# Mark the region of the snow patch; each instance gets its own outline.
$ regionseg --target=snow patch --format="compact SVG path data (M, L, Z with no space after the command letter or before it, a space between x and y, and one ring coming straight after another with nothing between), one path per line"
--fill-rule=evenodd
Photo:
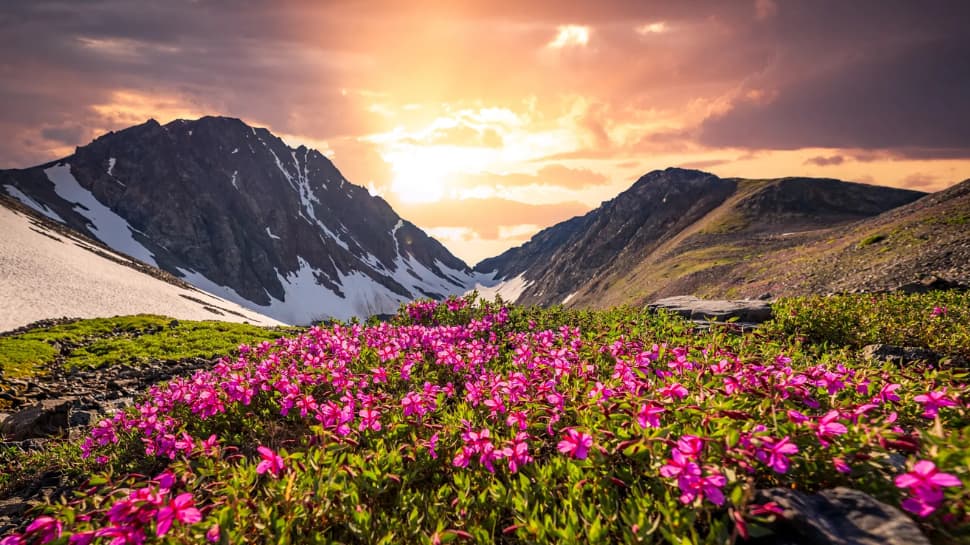
M578 294L578 290L568 295L562 300L561 305L565 305L571 300Z
M231 182L234 188L239 189L238 185L237 184L238 174L238 170L234 171L231 178Z
M280 237L276 235L271 232L270 227L267 226L266 228L266 232L269 237L273 239L280 240Z
M277 274L285 292L282 300L271 296L269 305L258 305L244 298L231 288L217 284L198 272L178 268L186 281L195 286L229 300L253 309L262 314L290 324L307 324L327 318L347 320L353 317L367 317L375 314L394 313L402 303L408 302L410 298L396 294L361 272L353 271L348 274L338 273L337 283L341 286L342 296L318 283L317 276L323 276L322 271L314 268L301 256L298 270L288 274Z
M521 295L533 282L524 278L525 272L524 272L513 278L504 280L481 278L477 280L473 289L478 290L479 296L488 300L493 299L499 294L505 302L516 302Z
M113 170L115 166L116 162L116 158L112 157L109 160L108 166L107 173L109 176L113 176Z
M229 153L234 154L238 153L239 149L240 148L236 147Z
M152 253L132 236L133 229L126 220L98 201L91 192L81 186L71 173L69 164L62 164L45 169L44 173L55 186L55 192L66 201L74 204L74 210L90 222L92 234L102 242L113 249L152 265L158 266Z
M43 204L39 203L20 191L19 189L11 185L3 185L4 188L8 195L15 198L25 205L33 209L51 219L60 223L66 223L60 216Z

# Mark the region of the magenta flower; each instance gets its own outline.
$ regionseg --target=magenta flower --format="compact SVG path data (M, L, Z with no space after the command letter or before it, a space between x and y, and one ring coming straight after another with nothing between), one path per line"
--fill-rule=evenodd
M952 407L957 406L957 403L946 395L947 388L945 387L937 391L932 391L914 397L914 401L924 405L924 412L922 416L926 418L936 418L940 407Z
M156 535L160 537L166 534L169 530L172 524L176 520L183 524L190 525L199 522L202 518L200 511L194 507L194 501L191 493L183 493L176 497L166 506L160 508L156 517L157 523Z
M899 396L895 393L902 385L894 383L889 383L882 387L876 397L882 402L895 402L900 401Z
M41 516L34 520L25 530L25 536L35 535L40 543L47 543L60 537L63 527L61 522L49 516Z
M663 466L659 470L661 475L666 478L670 478L693 474L700 475L700 470L699 466L677 448L673 448L671 455L671 459Z
M0 539L0 545L23 545L24 543L22 536L18 534L12 534Z
M761 439L765 446L756 451L756 458L760 461L770 466L776 472L780 474L786 474L790 466L790 461L787 456L800 452L797 445L792 442L787 435L783 439L777 440L766 438Z
M689 392L686 387L679 383L675 383L666 386L660 390L660 395L674 399L682 399L688 396Z
M847 433L847 429L845 425L837 422L840 415L839 411L834 409L825 414L819 421L816 427L816 434L820 444L826 448L829 444L827 440L839 435Z
M221 533L220 524L216 523L208 529L205 535L207 541L211 543L215 543L219 541Z
M558 443L558 449L561 453L566 454L578 459L585 459L593 442L592 436L582 432L579 432L572 428L568 428L564 430L565 437Z
M371 428L374 431L381 431L382 426L379 420L381 415L379 411L368 408L360 410L359 414L362 422L359 425L359 430L364 431Z
M637 416L637 421L642 428L653 427L660 427L660 415L665 412L665 408L652 402L641 406Z
M926 517L942 505L944 497L942 487L955 487L962 486L962 482L952 474L940 472L932 461L922 460L915 464L913 470L896 477L895 482L897 487L909 490L911 497L903 501L901 505L904 509L916 514L921 517Z
M934 317L944 316L947 312L947 308L946 306L940 307L942 306L934 306L933 310L931 312L931 316Z
M263 474L269 471L275 478L284 468L284 459L273 451L266 447L261 446L257 449L262 459L257 466L257 474Z
M723 504L725 500L724 494L721 489L727 484L727 479L719 473L712 473L704 477L700 477L700 470L695 464L691 464L690 472L686 472L678 477L678 486L681 490L680 501L685 504L690 504L696 499L706 500L714 504L719 506Z

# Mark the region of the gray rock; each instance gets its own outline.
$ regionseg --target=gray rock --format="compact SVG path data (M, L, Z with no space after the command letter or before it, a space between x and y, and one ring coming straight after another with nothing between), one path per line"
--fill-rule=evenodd
M863 357L868 360L873 361L890 362L900 365L923 361L929 363L937 363L940 359L939 355L930 350L918 347L903 347L885 344L871 344L863 347L861 351Z
M785 511L776 524L774 537L783 541L759 540L765 543L792 543L818 545L929 545L929 541L920 531L915 522L898 509L877 500L863 492L845 487L837 487L812 496L792 489L778 488L758 491L755 501L759 503L775 502Z
M70 425L70 414L72 406L76 403L75 398L60 398L56 399L43 400L8 417L0 427L0 432L6 440L19 441L33 438L46 437L67 429Z
M735 317L739 322L755 323L761 323L770 319L772 315L771 304L762 300L705 300L690 296L676 296L660 299L647 306L652 310L662 308L693 320L704 320L727 321Z

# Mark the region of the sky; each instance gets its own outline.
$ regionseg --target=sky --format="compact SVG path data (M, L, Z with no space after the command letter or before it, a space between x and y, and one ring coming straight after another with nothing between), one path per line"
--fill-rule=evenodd
M651 170L675 166L704 170L725 177L814 176L933 191L970 178L970 39L970 2L736 0L724 1L413 0L333 1L181 0L33 0L0 4L0 168L23 168L65 156L102 133L145 122L226 114L269 129L293 146L305 144L327 154L348 179L384 197L399 214L425 229L470 264L526 242L538 230L595 208Z

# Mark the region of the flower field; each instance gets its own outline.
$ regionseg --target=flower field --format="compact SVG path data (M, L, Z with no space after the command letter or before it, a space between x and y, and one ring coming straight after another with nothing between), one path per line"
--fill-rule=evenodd
M821 320L833 313L868 317L830 321L846 337L880 322L870 313L898 310L922 342L945 354L961 355L967 347L949 347L941 338L965 338L970 320L968 297L931 293L888 303L857 297L833 309L818 300L788 300L779 305L785 315L766 327L744 335L718 325L702 331L680 318L631 308L600 312L523 308L469 298L411 303L389 322L318 325L299 335L239 348L210 369L154 387L133 409L96 424L79 447L93 474L72 497L50 506L0 543L393 543L729 543L765 533L777 507L754 501L755 490L781 486L808 492L849 485L908 512L935 542L955 542L970 538L970 391L966 371L948 361L903 365L864 361L847 337L828 342L799 319L803 313Z

